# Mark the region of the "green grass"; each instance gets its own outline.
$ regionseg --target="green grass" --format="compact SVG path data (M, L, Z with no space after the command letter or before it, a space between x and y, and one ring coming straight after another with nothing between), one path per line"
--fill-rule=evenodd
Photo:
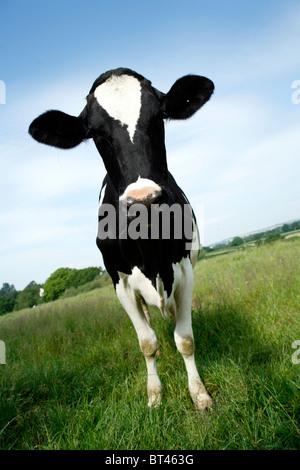
M300 306L300 274L299 269L300 239L293 239L203 260L196 265L193 317L197 364L201 376L214 400L214 409L208 412L196 412L188 394L184 364L174 345L172 320L163 320L158 312L154 312L152 324L158 336L161 353L158 359L158 368L164 389L163 406L150 412L147 408L146 385L146 369L133 326L118 302L111 286L105 287L38 307L8 314L0 318L0 339L6 343L6 365L0 365L0 449L146 449L166 450L229 449L299 449L299 380L300 364L292 363L292 342L300 338L299 316Z

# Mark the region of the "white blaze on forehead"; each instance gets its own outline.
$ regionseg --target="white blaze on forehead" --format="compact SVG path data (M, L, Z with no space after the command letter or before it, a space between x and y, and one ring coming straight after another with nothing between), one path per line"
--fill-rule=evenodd
M126 125L132 143L135 132L138 119L139 119L141 106L141 86L139 80L132 76L128 75L124 75L118 76L112 75L109 79L95 89L94 95L101 107L105 109L108 114L113 118L119 121L122 125Z

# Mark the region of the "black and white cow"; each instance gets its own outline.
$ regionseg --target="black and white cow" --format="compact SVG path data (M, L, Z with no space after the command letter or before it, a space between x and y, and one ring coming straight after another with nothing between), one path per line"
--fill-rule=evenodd
M137 334L140 347L145 357L148 374L148 407L160 405L162 389L156 366L156 354L158 347L156 336L150 325L148 305L158 307L165 317L169 311L175 320L174 336L177 348L182 355L187 369L189 390L197 409L205 408L211 404L211 399L200 379L194 359L194 343L191 318L191 307L193 288L193 266L197 260L198 248L197 243L198 231L192 210L185 211L188 201L168 170L164 138L164 119L187 119L208 101L214 90L214 82L202 76L188 75L177 80L168 93L164 94L153 87L150 81L130 69L120 68L101 74L94 83L87 97L87 103L78 118L59 111L49 111L36 118L29 127L29 134L39 142L64 149L75 147L86 139L92 138L103 160L107 173L100 192L99 223L103 222L106 213L102 208L115 208L116 224L107 222L106 232L98 231L97 244L102 253L105 266L113 281L118 298L131 319ZM180 211L167 211L167 217L172 227L165 238L159 227L156 236L151 236L153 225L151 220L152 208L175 207ZM123 236L130 224L137 220L137 215L144 208L151 218L144 224L147 236ZM182 230L179 237L174 227L176 217L192 224L193 230ZM120 218L123 210L128 211L122 225Z

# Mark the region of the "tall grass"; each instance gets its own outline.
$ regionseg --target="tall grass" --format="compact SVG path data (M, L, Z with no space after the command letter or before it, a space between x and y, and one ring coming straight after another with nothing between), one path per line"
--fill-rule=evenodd
M132 324L118 302L111 286L30 309L5 315L0 320L0 339L6 343L6 365L0 365L0 448L5 449L217 449L295 449L299 447L299 380L300 364L292 363L292 343L300 337L299 319L300 301L300 279L299 264L300 240L290 240L202 261L195 268L195 291L193 303L193 319L197 362L200 374L214 400L214 408L208 412L196 412L188 394L185 371L182 359L174 346L172 321L162 319L159 313L153 312L153 325L159 340L161 354L158 359L158 367L164 390L163 406L150 412L147 408L145 365Z

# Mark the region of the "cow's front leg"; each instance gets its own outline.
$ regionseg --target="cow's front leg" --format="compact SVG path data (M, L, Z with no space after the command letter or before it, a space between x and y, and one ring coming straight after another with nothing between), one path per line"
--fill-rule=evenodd
M191 317L191 310L194 280L192 266L189 260L187 258L181 265L181 283L179 289L176 294L176 324L174 332L174 337L178 351L180 352L184 360L188 376L188 384L191 397L197 409L206 409L207 407L212 405L212 400L205 388L201 380L195 363L194 350L194 341Z
M116 286L116 293L123 307L129 316L133 324L137 334L141 350L144 355L146 363L148 376L147 379L148 406L151 407L156 407L160 405L162 388L160 380L157 372L156 361L156 353L158 349L157 339L155 333L147 321L142 305L141 299L138 298L128 284L126 278L122 278Z

